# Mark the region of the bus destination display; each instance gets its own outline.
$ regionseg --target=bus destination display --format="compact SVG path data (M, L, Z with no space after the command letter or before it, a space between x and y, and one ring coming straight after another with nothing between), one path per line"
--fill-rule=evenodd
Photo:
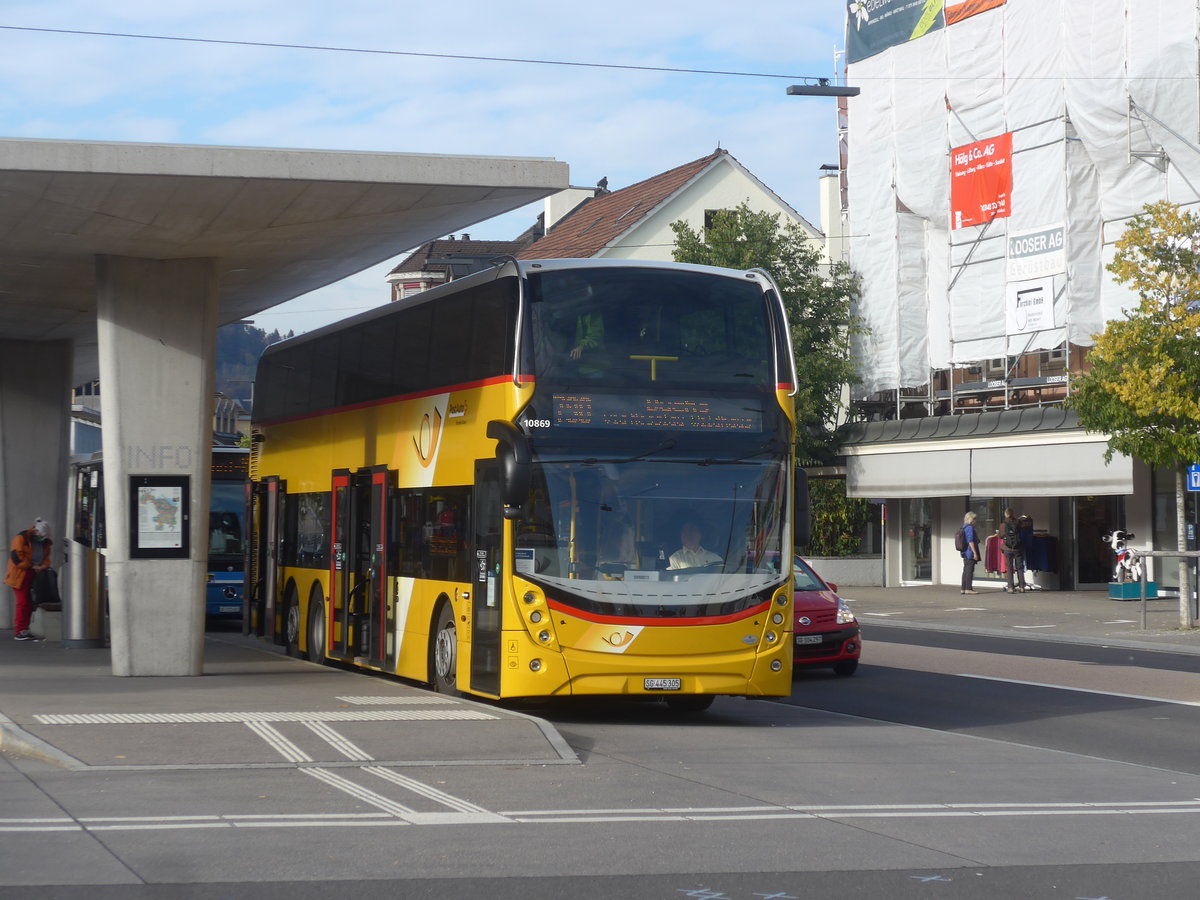
M588 393L555 393L553 397L553 425L558 427L670 429L684 431L762 431L762 410L754 406L755 401L672 397L653 397Z

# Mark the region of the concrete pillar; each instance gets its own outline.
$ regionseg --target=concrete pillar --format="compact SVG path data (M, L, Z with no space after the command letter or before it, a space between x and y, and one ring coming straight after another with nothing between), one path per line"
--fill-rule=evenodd
M72 347L70 341L0 341L0 523L4 530L1 536L5 558L13 536L40 516L52 523L55 567L60 568L66 543L64 531L66 506L64 475L67 467L72 376ZM0 597L0 629L13 628L13 599L11 589L4 587Z
M218 289L213 259L160 260L104 256L97 258L97 302L106 519L111 654L113 675L201 675L203 666L204 604L212 427L211 411ZM140 476L186 476L191 513L187 528L190 555L182 559L140 558L131 543L131 529L137 526L136 510L131 509L131 479Z

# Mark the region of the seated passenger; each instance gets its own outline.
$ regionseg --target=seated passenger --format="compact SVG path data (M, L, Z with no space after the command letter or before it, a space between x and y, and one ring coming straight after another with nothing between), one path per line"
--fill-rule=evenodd
M723 563L723 558L717 554L704 548L700 542L703 536L703 532L699 523L694 520L686 520L681 527L680 539L682 547L670 555L668 570L702 567L716 563Z

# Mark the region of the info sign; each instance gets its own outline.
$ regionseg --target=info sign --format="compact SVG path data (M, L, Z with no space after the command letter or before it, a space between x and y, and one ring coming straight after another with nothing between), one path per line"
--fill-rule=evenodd
M1010 215L1012 136L1010 131L995 137L951 149L950 193L951 227L955 229L979 225Z

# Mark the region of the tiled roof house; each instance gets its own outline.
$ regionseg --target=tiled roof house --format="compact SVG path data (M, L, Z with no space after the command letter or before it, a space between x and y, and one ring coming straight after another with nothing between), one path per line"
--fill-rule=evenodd
M548 199L539 222L513 241L472 240L468 234L423 244L387 275L395 301L484 267L492 260L505 255L528 259L603 257L659 261L671 259L675 241L670 223L682 219L702 233L713 212L748 202L752 209L781 214L784 220L795 222L824 249L821 233L725 150L719 149L706 156L615 191L608 191L606 178L593 189L572 188Z
M469 234L428 242L415 250L388 274L387 280L392 286L392 300L398 300L455 278L461 277L486 266L490 260L504 256L513 256L532 243L541 232L539 227L535 226L513 241L473 240Z
M671 260L675 239L669 224L682 218L701 234L714 210L731 209L746 201L752 209L782 214L784 219L796 222L818 242L822 242L822 234L722 148L708 155L616 191L602 192L582 202L560 220L549 224L546 234L516 254L523 259L598 257L655 260Z

